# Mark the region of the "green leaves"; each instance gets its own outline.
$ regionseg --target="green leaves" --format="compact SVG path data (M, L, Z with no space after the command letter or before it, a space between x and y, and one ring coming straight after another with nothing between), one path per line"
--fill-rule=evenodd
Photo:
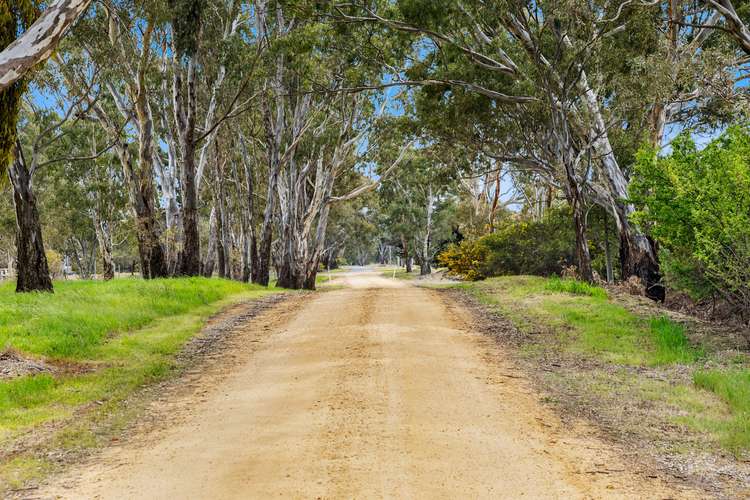
M193 56L197 51L201 26L201 19L203 11L205 7L205 0L169 0L169 4L172 12L172 20L176 50L179 55Z
M654 150L641 150L637 159L631 194L640 210L634 215L635 221L643 225L662 246L664 266L671 283L690 292L697 299L717 292L744 310L749 309L750 287L750 133L746 127L737 126L731 128L700 151L687 133L674 140L672 155L662 158L656 157Z

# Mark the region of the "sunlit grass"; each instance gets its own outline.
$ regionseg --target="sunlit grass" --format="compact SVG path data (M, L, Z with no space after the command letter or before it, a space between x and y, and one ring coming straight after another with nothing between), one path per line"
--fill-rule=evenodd
M733 369L731 370L723 370L699 371L695 373L693 377L695 385L714 393L728 405L731 415L728 419L716 422L710 422L711 429L718 433L725 447L738 454L750 449L750 369Z
M547 280L544 288L550 291L563 292L578 295L584 295L598 298L607 299L607 292L602 288L588 283L572 279L563 279L556 277L552 277Z
M695 370L692 384L661 382L638 377L632 373L616 384L625 384L644 399L663 402L679 410L673 421L708 435L727 450L739 455L750 451L750 370L743 368L702 371L699 364L711 357L703 346L691 343L685 327L666 316L642 317L586 285L575 281L526 276L515 276L489 279L483 282L460 285L481 301L498 309L522 330L530 333L541 328L552 331L557 339L555 347L573 354L593 357L613 365L664 368L677 364L685 365ZM529 356L544 356L544 346L532 343L520 349ZM598 391L607 393L618 389L603 371ZM590 385L586 390L594 390Z
M698 365L711 356L702 346L692 344L684 326L665 316L641 317L603 294L571 280L550 279L528 276L491 278L483 282L460 285L481 301L499 309L523 331L531 333L539 330L552 331L557 339L554 347L572 354L590 357L615 365L659 368L677 364L689 366L694 370L693 384L656 383L632 374L624 382L644 399L659 401L679 409L673 421L709 436L726 449L738 455L750 452L750 370L741 368L705 371ZM520 348L528 356L544 356L544 347L534 342ZM603 386L597 390L606 392L618 390L617 386L607 386L607 378L602 371Z
M228 296L249 290L248 285L228 280L200 278L150 280L123 279L106 282L84 281L62 281L55 283L55 294L15 294L11 283L0 285L0 348L11 347L27 353L54 358L85 359L91 357L98 346L105 342L109 334L128 331L142 327L161 317L184 313L196 307L213 303Z
M81 408L91 404L104 405L121 401L138 388L167 376L175 366L175 356L188 340L198 333L208 317L232 303L258 298L275 290L220 279L187 278L183 279L147 281L125 279L111 282L57 282L55 294L16 295L10 286L0 287L0 337L3 343L25 354L49 360L63 358L86 369L80 373L41 374L0 381L0 445L17 434L43 423L72 417Z
M608 299L606 291L600 287L569 279L521 276L492 278L482 282L462 285L483 301L497 306L523 329L534 329L540 325L553 328L558 334L565 349L585 355L592 355L614 363L629 365L656 366L675 363L691 363L701 355L701 351L690 346L683 327L664 317L652 319L642 318L616 302Z
M661 365L665 364L678 363L688 364L693 362L700 358L704 355L703 349L692 346L687 337L684 327L665 316L660 316L650 319L650 330L652 334L653 341L656 347L655 358L655 364Z

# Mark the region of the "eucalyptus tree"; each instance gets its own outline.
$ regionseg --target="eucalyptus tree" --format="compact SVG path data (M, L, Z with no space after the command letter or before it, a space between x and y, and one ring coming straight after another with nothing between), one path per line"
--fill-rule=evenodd
M242 243L241 262L241 280L247 282L251 280L252 274L258 264L258 247L256 223L256 207L260 205L255 202L256 193L257 175L254 165L258 164L257 156L250 153L255 150L249 146L248 140L238 126L237 129L232 131L237 137L236 143L239 147L240 155L232 160L232 172L241 213L240 227Z
M3 24L0 56L0 92L5 91L18 82L36 65L46 60L52 53L69 28L86 10L92 0L56 0L37 18L38 2L31 0L15 0L12 4L6 1L0 7L0 19ZM22 35L17 37L18 25L28 28Z
M70 27L88 7L90 0L58 0L49 5L45 11L39 16L39 2L35 0L16 0L0 4L0 90L0 176L8 169L14 188L14 199L26 207L16 207L20 232L22 225L33 224L38 217L31 189L24 189L24 185L30 186L33 171L28 170L16 137L16 130L21 99L27 85L26 75L33 67L47 59ZM25 256L20 265L33 264L35 271L24 270L23 276L19 275L20 283L16 291L51 290L52 286L49 279L46 260L43 256L43 246L40 235L19 234L17 241L19 253L23 252ZM18 29L26 30L19 36ZM21 156L16 158L14 152Z
M198 78L198 56L202 35L202 19L207 2L203 0L169 0L172 27L171 46L174 61L172 89L172 105L181 161L180 170L181 174L180 181L182 208L183 242L179 274L193 276L200 274L200 239L198 231L198 196L196 182L196 135L198 104L197 86Z
M268 285L270 277L270 271L274 218L277 202L277 186L283 163L289 160L302 137L313 122L299 122L307 118L298 113L290 118L296 122L296 127L288 127L287 102L297 105L296 110L302 110L309 107L309 97L297 95L297 102L292 100L289 77L288 58L281 44L288 37L296 22L295 18L289 18L280 2L270 2L266 0L256 0L255 5L255 28L260 46L263 50L264 71L263 76L263 85L260 98L261 118L263 126L263 146L267 169L267 184L265 204L258 246L258 258L252 272L252 283Z
M53 288L43 241L39 210L32 180L38 166L38 156L32 156L30 163L27 158L20 140L17 140L12 162L8 171L11 182L16 216L16 245L17 281L16 292L42 291L51 292Z
M341 2L335 9L337 16L347 21L381 25L396 38L406 34L421 42L411 54L411 62L398 72L395 84L430 86L451 94L461 91L471 92L488 98L490 107L521 109L532 106L547 117L543 130L554 143L543 150L548 166L561 170L568 186L580 173L580 160L590 152L597 172L598 200L614 214L621 237L621 263L624 276L638 275L649 289L659 281L658 263L651 241L629 220L634 207L628 201L626 169L617 158L615 147L610 139L610 130L620 124L617 114L611 116L607 98L603 95L597 58L610 38L627 36L629 18L620 16L646 7L630 3L597 5L566 1L534 2L522 0L499 0L484 2L456 0L447 4L412 0L394 2ZM536 162L540 157L527 157L522 149L516 152L518 163L527 166L529 161ZM572 188L572 199L579 198L578 187Z
M371 191L346 203L337 203L332 206L325 238L325 246L321 259L321 263L324 269L334 269L338 267L340 257L347 262L359 265L365 265L377 254L383 230L379 224L382 214L379 203L379 196L377 191ZM363 175L356 172L350 172L346 179L342 179L342 186L343 190L349 190L361 184L367 180Z
M450 217L456 201L453 170L450 165L443 164L429 147L413 150L405 159L403 167L384 181L379 193L382 207L390 223L391 231L400 235L404 249L410 248L419 266L421 275L429 275L432 271L432 263L439 248L438 243L451 237L452 227Z
M106 191L102 183L95 183L90 179L91 164L111 148L106 144L101 129L94 124L86 123L85 116L93 108L86 104L87 96L79 97L68 93L59 74L52 64L35 75L35 91L46 96L42 101L27 95L22 116L16 159L9 172L14 192L17 217L18 269L18 291L48 289L51 285L42 236L42 219L52 220L50 233L61 235L57 238L58 248L67 247L78 259L79 269L85 277L92 265L83 265L84 260L93 262L97 245L102 247L105 275L111 266L111 249L108 220L117 213L111 204L119 198L120 183ZM35 184L40 183L45 193L42 205L46 213L40 214ZM106 177L105 184L111 184L116 176L97 172L97 178ZM82 253L90 256L83 260Z
M700 23L700 19L689 18L681 20L681 24L696 25L700 27L709 27L726 32L734 39L740 49L745 53L750 55L750 30L748 27L747 9L743 1L739 14L735 7L732 0L702 0L703 4L714 11L717 17L712 17L712 23ZM723 19L723 26L719 24L717 18Z
M51 99L42 107L36 106L31 100L27 100L19 128L20 132L16 139L14 154L8 172L11 183L16 217L16 234L17 292L40 291L52 291L53 287L50 275L43 238L40 213L35 186L35 179L40 169L56 160L49 158L49 149L66 134L60 130L72 117L81 101L70 101L56 91L55 84L49 79L44 84L40 78L40 89L51 96L57 93L58 99ZM57 110L63 110L60 115Z
M78 266L81 276L88 277L98 273L105 281L115 277L114 251L120 246L123 234L128 234L133 222L128 214L127 191L124 178L116 155L109 151L101 152L107 140L106 132L95 123L78 123L68 124L63 128L64 136L48 149L50 159L40 172L40 183L45 187L42 199L43 217L49 245L64 255L72 255ZM101 261L101 266L96 266L93 261L97 251Z
M142 274L146 279L169 276L169 271L162 242L154 175L155 143L152 104L149 98L153 93L155 70L154 37L160 13L152 3L139 6L127 1L110 4L109 9L98 8L78 26L74 36L69 38L56 58L56 66L70 93L79 96L88 109L80 113L99 124L107 135L107 141L117 154L126 182L135 222Z

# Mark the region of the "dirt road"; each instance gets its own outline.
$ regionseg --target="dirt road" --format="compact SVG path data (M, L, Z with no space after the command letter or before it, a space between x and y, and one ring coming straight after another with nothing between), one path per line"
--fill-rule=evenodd
M365 272L348 274L338 280L344 287L309 297L299 309L283 318L271 311L266 327L237 341L232 369L218 378L207 373L199 386L173 404L180 418L170 415L160 430L108 450L92 462L57 479L55 486L40 496L72 498L548 498L684 498L687 493L670 491L659 479L651 479L621 463L616 450L586 435L586 428L565 430L488 338L466 329L462 310L445 302L437 292Z

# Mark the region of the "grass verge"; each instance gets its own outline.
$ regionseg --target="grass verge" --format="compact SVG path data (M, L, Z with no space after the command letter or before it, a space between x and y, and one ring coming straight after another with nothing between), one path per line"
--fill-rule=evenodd
M545 289L551 291L569 293L575 295L582 295L605 299L607 298L607 293L603 288L584 282L572 279L562 279L557 277L553 277L548 279L545 285Z
M147 325L159 318L187 312L194 308L210 304L229 296L251 290L247 285L227 280L199 278L149 280L124 279L107 282L85 281L62 281L55 283L55 294L15 294L12 282L0 285L0 346L11 347L26 353L57 359L79 360L97 358L97 349L107 340L108 335L133 330Z
M381 276L388 278L392 278L404 280L415 280L419 275L419 271L412 271L411 273L407 273L404 268L392 268L386 270L381 273Z
M514 324L521 333L519 353L533 364L549 366L550 359L562 368L551 371L547 368L543 377L562 392L589 401L593 405L612 405L610 409L599 407L594 412L603 415L611 410L611 424L617 422L627 426L622 420L631 417L634 432L650 432L642 428L648 425L662 429L657 439L666 439L664 429L675 429L670 445L673 451L682 449L705 450L723 448L738 456L747 456L750 451L750 372L745 361L727 369L725 357L692 340L686 326L660 314L641 316L608 296L603 289L571 280L520 276L494 278L481 282L458 285L483 303L497 310ZM639 408L628 415L623 415L622 407ZM694 432L690 438L684 432ZM706 366L721 367L708 370Z
M67 451L99 445L102 437L91 431L94 422L102 423L115 414L122 415L120 404L138 389L167 377L176 365L175 357L188 340L197 334L210 316L232 304L265 296L276 290L219 279L188 278L184 279L146 281L125 279L108 282L57 282L55 295L42 294L16 295L8 285L0 289L0 342L26 355L32 355L55 366L64 366L65 370L20 377L0 382L0 448L7 453L0 453L0 492L35 476L35 471L45 471L50 467L30 451L13 451L15 439L41 426L61 421L64 425L54 432L54 447Z
M514 321L522 330L531 331L542 325L549 327L558 335L563 348L571 352L594 357L613 363L635 366L656 366L684 361L691 362L701 356L701 351L690 345L682 327L666 317L661 317L653 321L640 317L621 305L608 299L606 291L598 287L572 280L550 279L539 277L521 276L488 279L482 282L468 283L460 285L484 303L497 307Z
M731 417L720 421L706 421L702 419L695 423L702 425L719 434L723 446L737 455L745 454L750 448L750 370L744 369L730 369L728 370L699 370L693 376L693 380L696 386L712 392L718 396L729 408Z

